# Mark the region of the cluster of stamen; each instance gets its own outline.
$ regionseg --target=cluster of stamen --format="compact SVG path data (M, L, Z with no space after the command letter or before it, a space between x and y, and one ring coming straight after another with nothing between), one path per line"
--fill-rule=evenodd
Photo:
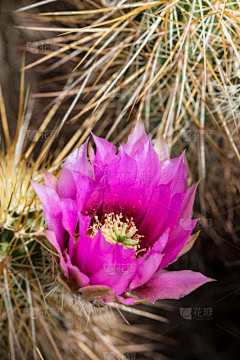
M141 237L143 236L136 234L138 230L133 222L133 218L124 220L125 222L122 221L123 215L121 214L117 215L113 214L115 213L105 214L104 224L102 225L99 220L97 216L94 217L95 220L92 226L90 226L91 232L90 237L94 237L100 229L107 242L114 244L118 243L120 244L124 244L125 248L135 248L136 251L139 247L138 243Z

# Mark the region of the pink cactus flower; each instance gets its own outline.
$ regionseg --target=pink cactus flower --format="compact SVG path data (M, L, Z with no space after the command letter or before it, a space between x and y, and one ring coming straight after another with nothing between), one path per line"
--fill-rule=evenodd
M197 220L191 220L193 203L197 184L187 189L187 172L183 153L179 158L169 159L167 147L163 139L156 142L154 146L146 134L143 123L138 121L126 144L120 145L118 149L106 140L93 136L97 151L90 147L88 160L88 140L70 155L62 168L59 179L49 173L44 174L45 186L32 181L32 185L43 205L44 215L48 228L45 232L47 239L55 248L59 256L57 261L62 279L73 292L79 292L89 300L101 299L105 302L118 302L129 305L144 301L152 303L158 299L177 299L188 294L211 279L199 273L188 270L176 271L165 271L166 267L191 248L197 236L191 234Z

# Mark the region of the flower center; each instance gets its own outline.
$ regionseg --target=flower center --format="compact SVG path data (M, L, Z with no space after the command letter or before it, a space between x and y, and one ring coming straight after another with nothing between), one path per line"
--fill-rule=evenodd
M94 222L92 226L90 226L91 232L90 237L94 237L100 229L105 239L105 240L113 244L119 243L120 244L124 244L125 248L135 248L136 251L139 247L138 243L141 237L144 236L136 234L138 230L135 225L132 218L130 220L126 219L124 223L121 219L123 218L122 214L118 215L114 215L114 213L110 213L105 215L104 225L102 225L99 221L97 216L94 217Z

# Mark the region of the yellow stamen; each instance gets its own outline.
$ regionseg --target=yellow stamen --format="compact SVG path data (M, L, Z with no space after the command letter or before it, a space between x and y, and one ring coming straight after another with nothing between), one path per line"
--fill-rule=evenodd
M135 248L136 252L140 247L138 244L141 237L144 237L135 233L138 231L133 220L133 218L124 220L125 222L122 221L123 215L121 214L117 215L113 214L115 213L105 214L105 218L103 226L99 221L97 216L95 216L93 225L90 226L88 233L91 231L90 235L92 238L96 235L99 230L101 230L104 237L107 241L113 244L119 243L120 244L124 243L126 248Z

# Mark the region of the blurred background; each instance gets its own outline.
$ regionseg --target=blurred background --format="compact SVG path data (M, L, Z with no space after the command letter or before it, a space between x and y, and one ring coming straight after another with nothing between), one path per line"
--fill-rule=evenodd
M201 178L196 197L193 218L199 218L195 231L201 231L193 249L168 268L175 270L189 269L200 272L216 280L177 301L158 301L154 306L138 305L137 309L168 318L171 322L166 323L137 314L123 313L133 330L126 330L127 324L123 321L115 345L131 359L136 358L199 360L206 359L237 359L240 347L240 282L239 277L240 255L239 181L240 177L239 130L240 45L239 2L190 0L186 1L147 1L137 2L109 0L95 1L88 0L44 1L38 7L32 1L17 1L0 2L0 82L10 136L13 140L17 131L19 120L19 102L22 96L22 108L31 113L23 150L35 162L47 144L51 145L45 156L46 164L52 168L57 167L71 151L85 141L91 131L117 145L125 142L137 120L142 119L149 135L154 140L162 136L166 139L171 157L177 157L185 148L185 158L189 173L189 186ZM6 134L0 122L2 149L5 154L3 138ZM80 353L78 358L95 359L92 354ZM73 358L63 350L62 359ZM20 77L24 73L24 88ZM125 338L124 347L121 342L121 336ZM72 318L69 326L75 327Z

